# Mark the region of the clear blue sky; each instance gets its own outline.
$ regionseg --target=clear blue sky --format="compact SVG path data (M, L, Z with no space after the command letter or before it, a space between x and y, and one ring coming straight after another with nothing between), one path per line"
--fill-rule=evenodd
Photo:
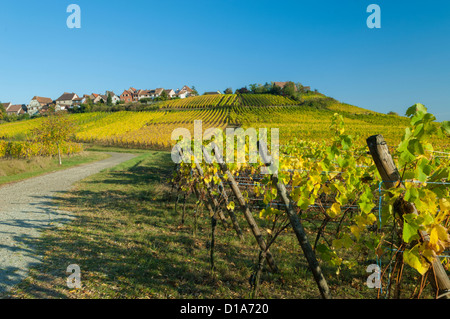
M307 85L341 101L382 112L395 111L403 115L407 107L419 102L424 104L441 120L450 120L450 0L421 1L391 0L317 0L311 1L221 0L165 1L67 0L6 0L0 6L0 101L27 104L34 95L57 98L65 91L83 94L112 90L119 94L130 86L146 89L160 87L177 89L185 84L195 86L199 92L237 88L253 83L290 80ZM373 2L381 6L382 29L370 29L366 27L367 6ZM67 6L73 2L81 7L81 29L67 29Z

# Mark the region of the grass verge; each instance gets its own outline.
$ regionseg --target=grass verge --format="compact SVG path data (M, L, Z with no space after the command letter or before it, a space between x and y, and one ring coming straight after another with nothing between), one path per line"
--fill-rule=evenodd
M45 157L36 157L29 159L0 159L0 185L23 180L41 175L59 170L61 170L80 165L108 158L110 155L102 153L86 151L79 154L68 156L63 156L61 167L57 158Z

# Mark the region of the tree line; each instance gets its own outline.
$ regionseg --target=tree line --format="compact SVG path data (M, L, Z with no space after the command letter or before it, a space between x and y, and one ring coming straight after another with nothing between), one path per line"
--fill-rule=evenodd
M281 87L272 82L270 83L266 82L263 86L263 84L254 83L235 90L234 94L266 94L279 95L284 96L297 101L301 101L302 95L309 93L309 89L305 88L302 84L289 81L282 87ZM228 88L223 91L226 94L233 94L233 88ZM317 90L314 91L317 93Z

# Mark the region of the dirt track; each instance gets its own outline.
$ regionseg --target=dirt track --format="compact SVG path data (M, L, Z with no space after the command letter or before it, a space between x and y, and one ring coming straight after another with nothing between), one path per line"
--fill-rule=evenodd
M70 189L74 183L107 168L113 167L134 157L134 155L125 153L109 153L111 157L104 160L48 174L12 184L0 187L0 293L5 292L25 278L30 267L39 263L41 258L36 254L34 244L43 229L61 224L73 218L70 214L58 210L52 202L53 198Z

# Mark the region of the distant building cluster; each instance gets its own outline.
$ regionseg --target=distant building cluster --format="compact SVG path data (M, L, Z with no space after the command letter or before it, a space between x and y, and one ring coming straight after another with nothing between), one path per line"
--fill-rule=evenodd
M60 111L72 109L88 103L97 104L101 103L106 104L109 96L112 106L122 102L125 103L129 103L138 102L144 99L153 100L165 96L170 99L175 97L183 99L194 95L194 90L186 85L177 90L160 88L149 90L136 89L132 87L130 89L126 90L119 96L111 91L106 91L105 94L98 94L94 93L90 94L85 94L81 97L74 93L64 92L60 97L55 100L51 98L38 96L34 96L28 105L22 104L2 103L6 111L6 115L17 115L17 116L28 113L30 116L47 113L50 108L54 108L55 111Z
M189 87L185 85L182 89L178 89L175 91L172 89L156 88L158 89L148 90L136 89L132 87L129 89L124 91L120 96L120 100L126 103L138 102L144 99L151 99L153 100L164 95L170 99L176 97L183 99L189 97L193 95L193 90Z
M19 116L25 114L32 116L39 114L44 114L51 109L58 111L70 110L79 107L83 104L105 104L114 105L122 103L150 102L155 100L164 98L169 99L178 98L182 99L196 95L196 91L186 85L179 89L175 90L171 89L158 88L149 90L143 89L137 89L133 87L124 90L122 94L118 95L111 91L107 91L103 94L91 93L93 94L85 94L81 97L74 93L64 92L60 97L55 100L47 97L34 96L28 105L15 105L11 103L2 103L6 110L7 115L15 115ZM287 84L292 82L272 82L272 86L283 89ZM209 92L205 92L204 95L218 95L223 94L219 91L213 91ZM306 92L312 89L308 86L299 86ZM241 93L250 92L246 87L237 92ZM299 90L296 85L294 87L295 92Z

